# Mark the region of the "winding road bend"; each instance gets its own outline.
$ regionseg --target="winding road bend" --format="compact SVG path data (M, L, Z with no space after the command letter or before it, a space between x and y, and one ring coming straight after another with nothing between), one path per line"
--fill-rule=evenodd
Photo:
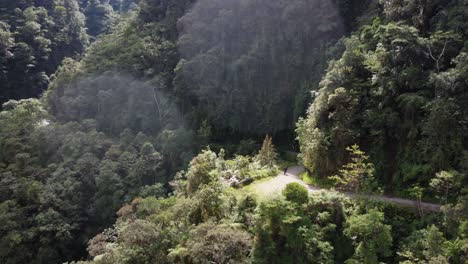
M261 183L257 185L256 189L265 193L279 193L288 183L295 182L299 183L308 189L310 193L316 193L327 189L323 189L307 184L300 179L299 176L305 169L301 166L294 166L288 168L286 175L282 173L278 175L270 181ZM380 195L376 195L356 194L353 193L341 192L345 195L352 198L362 198L374 200L382 201L394 204L413 207L418 207L418 204L416 200L407 199ZM421 202L420 206L423 211L439 212L441 209L441 205L432 203Z

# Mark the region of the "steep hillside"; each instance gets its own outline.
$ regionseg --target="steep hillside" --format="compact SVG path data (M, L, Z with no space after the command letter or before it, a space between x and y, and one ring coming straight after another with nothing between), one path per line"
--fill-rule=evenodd
M437 172L444 170L463 175L467 173L467 106L468 101L467 76L468 42L466 42L467 26L465 19L468 6L467 1L421 1L425 4L417 5L412 1L388 1L382 7L382 15L374 19L373 23L362 27L345 40L346 50L341 58L331 62L329 67L305 119L300 121L297 131L304 163L309 171L322 177L334 175L349 159L345 148L353 144L359 144L370 156L376 167L376 175L381 185L388 191L399 191L411 185L426 187Z
M296 121L305 109L310 99L308 91L316 88L328 59L336 55L331 49L334 43L349 30L361 10L366 10L368 1L359 1L351 5L344 1L266 1L260 0L228 3L224 1L200 1L192 6L193 1L178 1L157 2L143 1L136 17L121 23L116 32L104 37L91 46L81 63L82 74L73 77L77 79L109 71L130 73L134 77L142 79L154 86L156 90L170 96L191 127L197 131L203 123L211 126L214 140L231 136L237 138L250 135L260 137L267 133L292 132ZM347 13L347 18L341 18L340 13ZM61 102L51 102L53 107ZM52 87L63 88L53 83Z
M0 104L12 99L22 99L39 96L47 89L51 75L55 73L64 58L77 58L82 54L89 43L102 33L109 33L120 15L134 8L138 1L130 0L123 1L117 0L110 1L106 0L26 0L22 1L4 0L0 2Z
M0 5L0 104L10 99L22 99L40 95L47 88L49 81L49 75L53 73L64 57L71 57L82 52L88 42L85 26L85 19L79 8L77 0L56 1L21 1L3 0Z

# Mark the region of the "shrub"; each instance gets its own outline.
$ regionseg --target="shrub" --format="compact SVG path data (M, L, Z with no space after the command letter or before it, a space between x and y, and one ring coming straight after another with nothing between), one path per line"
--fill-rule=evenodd
M285 188L282 193L288 201L298 204L304 204L308 202L309 201L308 192L308 191L305 187L298 183L289 183Z

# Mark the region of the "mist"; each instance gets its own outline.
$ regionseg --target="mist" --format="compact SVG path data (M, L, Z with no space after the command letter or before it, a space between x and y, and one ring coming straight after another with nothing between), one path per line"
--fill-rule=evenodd
M52 110L55 116L62 121L78 121L86 119L96 119L98 130L106 132L112 135L117 135L126 128L136 131L141 131L150 135L157 135L162 129L174 129L185 126L183 118L177 107L160 89L160 84L141 81L125 73L111 72L77 79L68 85L60 88L64 91L56 91L51 99Z
M92 123L98 132L103 132L108 136L123 139L129 134L143 138L151 142L154 146L165 158L165 169L168 174L174 173L187 163L193 157L197 142L193 131L186 122L185 118L172 98L164 93L160 87L164 86L155 80L142 81L122 72L107 72L75 79L66 85L62 85L52 92L48 98L53 116L62 123L72 122L87 123Z

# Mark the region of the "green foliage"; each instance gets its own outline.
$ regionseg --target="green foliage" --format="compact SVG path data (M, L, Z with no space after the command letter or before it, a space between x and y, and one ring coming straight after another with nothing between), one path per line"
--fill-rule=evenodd
M46 89L55 72L65 58L76 58L84 52L89 43L90 35L92 40L98 35L105 32L110 32L117 17L116 12L127 12L135 0L126 0L122 2L118 0L57 0L35 1L14 1L7 0L0 2L0 79L1 83L0 104L12 99L21 99L40 96Z
M431 187L437 191L438 193L442 194L443 200L446 204L448 203L449 191L457 190L459 187L461 183L461 176L458 172L454 171L441 171L436 174L435 178L433 178L430 182L430 187Z
M352 239L355 246L355 252L353 258L348 263L364 263L375 264L379 263L379 256L384 257L389 256L392 243L391 226L384 224L384 217L383 213L376 210L371 210L367 213L363 215L355 214L349 217L344 233L351 239Z
M17 101L10 101L4 104L4 111L0 112L0 186L2 191L1 202L6 215L22 216L25 221L2 232L3 243L9 243L16 248L22 248L29 253L15 258L15 253L10 246L2 246L1 260L10 259L11 263L38 262L57 262L79 258L81 252L77 249L99 229L113 222L117 209L137 195L143 186L167 182L166 176L161 170L161 156L145 138L143 134L135 136L123 133L121 141L115 140L96 130L96 122L88 119L81 122L57 123L45 110L40 101L33 99Z
M328 178L318 178L316 175L310 174L306 171L305 171L299 175L299 176L303 182L307 184L313 186L325 189L330 189L334 188L334 184L336 183Z
M249 254L252 243L252 239L249 233L235 225L219 224L217 225L212 222L208 222L199 225L190 231L188 239L182 246L175 249L168 254L173 263L206 263L210 262L219 263L249 263Z
M88 34L95 37L99 35L109 31L114 18L114 12L113 8L109 2L110 1L94 0L89 0L85 9L84 10L84 14L86 17L86 25Z
M238 145L237 147L236 154L241 155L252 155L259 149L259 145L255 140L251 139L246 139L248 140L241 140Z
M363 192L368 191L372 191L372 185L374 169L374 165L367 162L369 158L363 151L361 151L358 145L353 145L345 149L349 152L351 158L351 162L343 166L343 169L340 170L340 176L331 176L330 180L335 180L340 189L351 191L355 193Z
M432 225L427 227L426 229L416 231L411 234L402 244L399 254L402 259L402 263L450 263L445 253L446 240L443 235L436 226Z
M190 194L196 192L203 185L207 185L213 181L215 176L211 172L216 169L216 163L217 155L213 152L211 150L207 149L194 158L190 163L190 167L186 174L187 182L187 192Z
M303 209L297 207L288 202L279 200L273 200L259 206L259 221L257 223L252 263L333 263L333 257L332 255L333 247L327 239L329 232L333 232L335 225L326 221L323 223L310 221L319 215L329 215L325 212L319 213L323 208L318 208L319 212L314 212L311 208Z
M0 18L0 78L1 84L0 103L4 103L10 99L22 99L40 95L46 89L49 82L49 77L65 57L71 57L82 52L88 43L88 39L85 29L84 17L80 10L76 0L56 1L23 1L16 3L18 1L8 1L12 4L4 3L0 4L1 13Z
M457 16L456 7L466 10L466 1L443 2L437 1L398 1L382 2L383 13L382 17L374 19L373 23L362 27L344 41L346 49L339 60L332 61L320 84L320 90L314 94L315 98L307 113L307 118L300 120L297 126L297 138L300 144L302 161L307 169L320 177L325 177L336 174L340 167L347 163L346 147L357 141L369 155L375 167L375 177L390 193L401 187L417 184L427 187L433 174L442 170L465 171L463 163L463 135L466 131L465 118L466 91L464 82L466 67L460 65L465 61L464 24L457 26L447 23L448 16Z
M348 13L347 22L352 23L359 12L365 9L367 1L358 1L352 4L345 1L272 1L256 0L228 3L218 0L203 0L198 2L177 22L180 33L177 44L182 57L175 70L176 75L174 80L176 96L196 110L194 112L209 120L215 129L214 133L222 136L233 130L235 134L248 134L252 132L256 135L291 130L295 121L303 112L310 98L307 91L317 87L321 74L326 66L326 60L331 56L327 52L329 47L346 32L339 12Z
M166 190L162 184L161 183L157 183L153 185L144 186L140 189L139 196L141 196L142 198L151 197L149 196L158 197L162 197L166 194Z
M276 163L277 155L275 148L272 142L272 137L268 135L266 135L261 148L259 152L255 157L255 160L259 162L262 166L272 166Z
M298 183L289 183L282 192L283 196L287 199L286 200L296 204L301 205L307 203L309 199L309 195L308 191L305 187Z
M117 211L118 218L115 225L99 234L88 242L88 253L95 258L91 263L272 263L343 263L347 258L349 263L375 263L379 260L393 262L397 261L397 256L391 254L392 231L388 222L405 229L401 232L393 232L399 236L395 240L405 238L405 230L412 230L408 223L402 225L400 216L409 213L404 211L396 212L391 208L385 208L389 215L384 218L383 213L374 209L360 215L362 209L348 199L333 192L312 195L309 200L306 188L296 184L289 185L284 192L286 199L267 200L260 204L251 196L238 199L230 194L223 183L223 171L229 168L231 160L224 160L224 152L217 155L209 150L203 150L191 163L186 173L182 172L173 185L187 186L187 173L203 177L211 175L208 182L201 184L190 193L185 190L167 198L151 196L135 199ZM454 252L449 256L460 256L462 235L456 240L450 241L434 227L427 235L422 247L415 245L399 253L398 260L406 260L407 253L435 255L438 260L446 258L445 252ZM56 227L54 223L54 229L45 229L52 232L65 231L66 226ZM7 203L0 207L1 212L10 211L9 207L15 204ZM419 226L424 222L416 219L403 219ZM13 232L3 239L10 241L15 238ZM40 218L49 219L46 215L53 216L54 212L48 212ZM4 218L17 216L13 213L4 213ZM15 222L5 221L9 227L15 228ZM415 240L410 236L404 243ZM444 249L437 247L440 243L444 243Z

